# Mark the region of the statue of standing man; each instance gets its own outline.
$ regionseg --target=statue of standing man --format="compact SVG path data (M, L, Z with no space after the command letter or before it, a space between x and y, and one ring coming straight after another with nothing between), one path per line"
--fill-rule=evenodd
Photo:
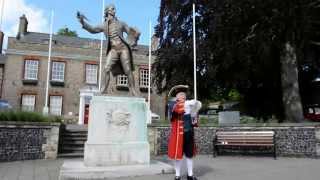
M111 73L114 76L121 74L127 75L130 94L136 96L138 95L135 88L135 83L133 73L134 68L133 64L132 47L136 46L140 35L140 33L137 29L129 27L126 23L119 21L115 15L116 11L115 7L112 3L105 8L104 23L100 25L94 27L88 24L85 20L86 19L84 15L80 14L80 12L77 13L77 17L79 21L84 29L91 33L99 33L103 32L106 37L107 46L106 55L107 53L106 63L103 69L104 83L102 87L102 93L107 95L107 91L110 79ZM127 35L126 40L123 36L124 31Z

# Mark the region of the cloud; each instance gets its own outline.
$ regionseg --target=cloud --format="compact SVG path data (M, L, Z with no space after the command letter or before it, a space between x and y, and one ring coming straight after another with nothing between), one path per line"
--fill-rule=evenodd
M45 14L45 10L42 9L31 4L26 2L26 0L5 0L3 17L2 24L1 28L2 28L6 36L16 36L18 29L19 23L19 19L22 14L25 14L28 20L28 31L37 32L49 32L49 23L48 19L49 19Z

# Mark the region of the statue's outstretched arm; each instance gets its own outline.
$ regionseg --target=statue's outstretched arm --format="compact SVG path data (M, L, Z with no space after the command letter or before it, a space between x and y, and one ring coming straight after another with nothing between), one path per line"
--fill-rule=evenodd
M89 24L84 20L87 19L84 15L79 12L77 12L77 17L83 28L87 30L88 32L93 33L99 33L104 31L103 26L103 25L96 26L94 27Z
M82 27L86 30L91 33L95 33L93 34L103 32L104 30L102 25L99 25L94 27L89 24L88 23L84 21L82 25Z

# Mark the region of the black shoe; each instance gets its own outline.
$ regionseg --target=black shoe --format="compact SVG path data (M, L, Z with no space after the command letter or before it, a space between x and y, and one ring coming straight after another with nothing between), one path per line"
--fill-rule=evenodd
M181 177L179 176L177 176L173 179L176 180L181 180Z
M194 176L187 176L187 180L199 180Z

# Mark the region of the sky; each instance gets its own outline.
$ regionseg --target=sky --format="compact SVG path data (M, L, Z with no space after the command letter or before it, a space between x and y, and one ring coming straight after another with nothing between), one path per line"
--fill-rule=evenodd
M102 0L0 0L0 7L2 2L4 4L4 8L2 21L0 29L4 32L6 37L15 37L18 30L19 17L23 14L25 14L29 22L28 27L28 31L35 32L50 33L50 21L51 11L53 10L54 14L53 31L55 33L61 28L66 27L77 32L79 37L84 37L100 39L101 35L97 34L93 35L81 28L81 26L76 17L76 12L79 11L85 15L89 20L89 24L96 25L101 23L102 11ZM140 39L138 43L141 44L148 45L149 41L149 21L151 21L153 27L156 25L159 12L160 0L105 0L105 5L112 3L116 5L116 16L122 21L126 22L129 26L138 28L141 33Z

